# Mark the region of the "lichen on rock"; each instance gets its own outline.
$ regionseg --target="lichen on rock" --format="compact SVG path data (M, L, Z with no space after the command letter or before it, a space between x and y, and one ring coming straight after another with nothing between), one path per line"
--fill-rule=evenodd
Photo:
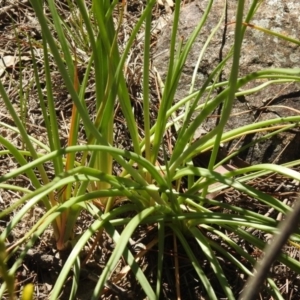
M300 111L300 89L298 84L293 83L273 84L256 93L242 97L236 99L232 110L232 114L226 127L226 131L251 123L272 118L295 115L296 110ZM252 72L272 68L294 68L300 66L300 50L298 45L292 43L249 26L246 31L241 54L239 75L243 76ZM252 20L251 24L297 39L300 35L300 3L295 0L288 1L284 0L264 0ZM210 73L226 55L231 48L234 40L234 23L237 5L237 1L228 1L224 22L211 41L204 55L197 72L197 78L194 90L198 90ZM299 136L297 132L287 132L270 140L260 143L243 153L241 157L251 164L263 162L275 162L280 163L299 158ZM206 23L195 42L185 64L175 97L176 102L189 94L192 75L200 52L212 30L216 27L224 11L224 0L215 0ZM191 34L200 20L209 0L196 0L182 6L180 17L178 35L187 39ZM173 22L172 17L164 27L158 40L153 62L160 75L164 79L166 75L168 65L170 37ZM229 60L220 77L221 82L228 80L231 68L231 61ZM216 125L216 118L209 118L202 126L206 130L210 130ZM250 138L244 138L240 146L254 139L258 138L263 134L257 134ZM254 81L242 88L252 88L262 83L261 81ZM252 1L246 1L244 13L246 16ZM229 150L234 143L226 145Z

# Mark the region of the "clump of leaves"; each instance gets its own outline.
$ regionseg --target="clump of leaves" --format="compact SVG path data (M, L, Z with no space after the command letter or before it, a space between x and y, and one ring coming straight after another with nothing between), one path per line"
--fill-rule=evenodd
M70 246L71 252L60 273L49 299L57 299L67 277L72 268L74 277L70 300L76 296L81 262L78 256L92 236L103 230L114 240L115 247L95 286L92 299L98 299L109 277L122 256L130 267L149 299L160 298L166 226L171 230L184 249L209 299L219 299L189 242L191 235L205 256L226 297L231 300L235 297L217 257L219 253L249 277L253 275L249 267L255 264L255 259L224 232L232 233L261 250L266 244L259 238L251 235L246 229L250 227L271 234L277 233L277 221L249 210L212 199L206 195L231 187L284 214L292 209L277 199L246 184L248 180L274 172L300 181L300 174L288 167L269 164L262 164L220 173L214 169L224 162L216 163L217 154L221 143L264 127L269 137L276 134L275 125L282 124L281 130L292 128L299 122L300 116L270 120L248 125L225 133L224 126L228 120L237 90L256 79L300 81L300 69L274 69L262 70L238 78L240 50L246 25L259 5L258 1L253 1L243 26L244 0L239 1L236 16L235 38L232 50L228 55L214 70L200 89L177 103L172 103L185 61L195 39L201 32L213 4L211 0L192 35L176 54L177 32L180 10L180 1L176 1L170 48L170 59L157 118L153 126L150 125L150 99L149 92L151 21L151 11L156 1L148 0L121 55L118 48L118 32L122 24L125 1L92 1L91 8L82 0L70 4L73 27L60 16L53 0L46 1L52 18L46 18L41 1L31 0L43 33L44 69L46 75L47 101L45 106L42 87L39 80L38 69L33 50L32 58L36 86L48 136L48 145L44 145L27 133L0 81L0 93L15 123L16 128L0 124L20 134L27 151L18 150L8 139L0 136L0 142L8 150L4 153L13 157L21 166L0 177L0 187L6 189L16 189L5 182L23 173L30 179L35 189L27 192L19 201L0 213L0 219L12 212L17 213L1 235L2 245L26 213L41 202L47 211L19 241L6 250L5 262L20 248L20 255L11 268L7 271L8 276L13 276L27 253L51 223L53 228L57 249L61 251ZM134 118L132 105L123 72L125 61L141 27L144 26L143 105L144 137L140 140L138 126ZM158 234L157 273L154 284L148 280L127 245L132 235L141 224L158 224ZM73 103L67 148L61 148L57 117L55 112L53 90L50 74L49 57L51 53ZM117 102L123 114L130 134L133 152L114 147L114 109ZM228 81L222 83L223 91L199 106L198 102L205 92L216 90L216 84L211 85L231 56L232 60L231 74ZM219 123L213 130L194 142L193 137L198 127L222 102L223 108ZM96 109L94 115L89 115L84 98L89 80L95 75ZM74 238L74 229L81 211L85 211L94 217L94 222L78 237ZM178 130L172 153L166 154L163 144L165 132L174 124ZM83 80L79 82L76 65L79 59L76 53L90 51ZM207 168L199 168L192 164L193 157L209 150L213 151ZM278 259L296 272L300 271L299 261L282 254ZM280 292L272 278L267 278L270 293L277 299L282 299ZM87 139L85 145L79 145L78 136L80 123L84 127ZM45 168L45 163L52 163L55 177L50 179ZM119 175L113 175L112 169L113 163L117 163L123 168ZM170 116L183 107L186 112L175 119ZM10 285L8 280L1 285L0 296ZM114 25L113 14L118 6L118 25ZM229 213L215 212L211 208L217 205ZM210 232L222 241L222 245L209 238ZM245 260L240 261L226 249L231 249ZM191 122L191 117L196 110L201 111ZM115 229L120 225L125 226L121 233ZM299 234L293 234L292 240L299 240ZM158 156L164 152L164 164ZM124 219L125 214L135 216ZM76 160L78 153L81 158Z

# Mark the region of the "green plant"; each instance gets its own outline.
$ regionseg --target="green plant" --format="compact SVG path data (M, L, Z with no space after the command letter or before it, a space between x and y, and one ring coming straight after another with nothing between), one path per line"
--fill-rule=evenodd
M34 191L23 191L25 195L5 211L0 212L0 219L13 211L19 211L0 237L1 246L26 213L41 202L47 211L22 239L6 250L5 262L22 246L21 253L7 273L7 278L12 278L28 251L51 223L59 251L70 247L71 251L52 290L50 299L57 299L69 272L73 269L74 277L71 298L75 298L81 263L79 255L92 236L103 230L114 240L116 246L95 287L92 299L98 299L112 271L122 256L124 257L149 299L158 299L161 293L162 270L164 253L164 238L167 226L182 245L210 299L218 299L208 277L199 263L194 249L190 246L189 239L191 235L208 261L228 300L235 298L216 253L220 253L246 275L252 275L249 265L254 265L255 259L223 232L231 232L260 249L264 249L266 243L247 232L246 227L255 228L267 233L276 233L278 223L273 219L236 206L208 199L209 193L231 187L248 195L282 213L290 211L289 207L273 197L250 186L246 181L274 172L300 181L300 174L288 167L300 164L295 162L285 166L263 164L235 170L220 174L215 171L216 166L225 162L215 163L220 144L246 134L262 130L266 131L265 138L296 126L300 119L300 115L261 122L224 133L224 127L229 118L234 98L239 89L255 79L268 79L268 82L252 90L244 90L243 94L255 92L267 84L300 81L300 69L271 69L257 71L242 78L238 77L240 51L246 26L261 2L254 0L243 25L244 0L238 2L234 45L232 51L213 71L200 90L175 103L173 101L184 64L195 39L200 33L210 11L214 0L210 1L196 29L184 45L177 46L177 32L180 10L180 1L176 1L170 49L170 58L168 74L163 85L163 91L157 118L154 125L150 125L149 66L151 30L151 11L155 1L148 1L122 53L118 49L118 32L122 26L124 1L118 7L119 12L117 26L113 21L113 13L119 1L93 1L89 8L84 1L69 2L73 27L60 16L53 0L47 0L51 18L47 19L43 12L42 1L30 0L43 31L44 70L46 75L47 95L47 107L45 104L33 49L32 56L37 90L48 136L48 144L44 145L26 132L22 120L15 111L3 86L0 81L0 94L15 124L15 128L3 123L0 125L20 134L26 150L17 149L10 141L0 135L0 142L7 150L1 151L1 155L11 155L19 163L20 167L0 177L0 187L4 189L14 188L5 182L25 173L35 187ZM144 30L143 103L144 136L140 141L138 125L134 118L130 97L123 72L125 62L140 29ZM154 285L147 279L127 245L131 236L140 224L158 224L157 278ZM49 57L51 53L73 103L67 148L62 148L55 110ZM113 128L115 103L120 106L128 127L133 151L114 148ZM217 127L197 141L192 142L195 131L221 102L223 106L220 121ZM88 113L84 97L88 82L95 75L96 107L95 118ZM94 216L94 222L78 237L74 238L74 228L79 215L83 210ZM164 144L164 134L173 124L177 129L179 123L180 127L172 152L167 154ZM193 157L208 150L213 150L207 169L193 166L191 162ZM232 56L231 76L227 82L217 83L217 75ZM81 61L76 47L85 52L88 60L82 82L78 79L77 66ZM229 247L245 259L247 263L239 261L221 245L208 238L207 233L215 234ZM293 258L282 255L278 259L296 272L300 272L300 264ZM206 91L211 92L219 86L223 86L223 91L199 106L198 101ZM283 299L278 288L272 278L268 278L270 292L277 299ZM78 135L80 124L85 128L86 145L79 145ZM185 114L171 120L171 116L183 105L187 108ZM52 163L55 176L51 180L45 168L46 163ZM118 163L123 171L117 176L112 173L113 163ZM209 208L218 205L230 213L216 213ZM11 294L11 284L7 282L1 285L0 298L7 287ZM291 239L299 242L300 234L294 234ZM185 190L181 188L185 178L189 178ZM194 111L200 111L194 120L190 121ZM156 166L162 155L165 164ZM122 225L126 227L120 232L115 228ZM121 205L115 205L116 199L121 199ZM134 213L134 218L121 217ZM56 40L52 33L53 27L56 33ZM217 181L218 187L212 187ZM80 160L75 159L80 153Z

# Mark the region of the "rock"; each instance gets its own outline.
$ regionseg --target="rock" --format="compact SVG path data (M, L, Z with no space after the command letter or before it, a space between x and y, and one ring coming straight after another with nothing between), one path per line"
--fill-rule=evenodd
M226 131L262 120L300 114L300 93L299 85L295 83L269 85L257 93L237 98L232 111L232 115L225 129ZM256 71L268 68L294 68L300 66L300 52L299 46L250 27L247 27L240 60L240 76ZM264 0L250 23L286 35L295 39L300 38L300 2L293 0L289 1L283 0ZM234 35L234 23L237 4L236 0L229 0L225 20L213 38L207 50L197 71L195 90L199 89L204 81L221 60L226 56L233 43ZM263 162L274 162L281 163L300 158L299 143L299 133L295 131L280 134L275 137L260 143L240 154L241 158L252 164ZM200 52L209 35L219 21L224 10L224 0L215 0L206 24L200 33L187 59L175 97L175 102L189 94L191 79ZM209 0L195 0L194 2L184 5L181 10L178 35L187 39L197 25ZM171 18L162 30L158 40L153 62L161 77L165 79L168 65L170 37L173 22ZM203 129L209 131L216 125L216 116L207 119L199 130L203 133ZM231 62L229 60L220 77L221 82L229 79ZM251 136L247 136L240 141L238 148L261 136L267 132ZM242 89L256 87L263 82L254 81ZM252 1L246 1L244 13L246 14ZM237 141L234 141L226 146L227 150L231 149ZM214 114L218 114L217 110Z

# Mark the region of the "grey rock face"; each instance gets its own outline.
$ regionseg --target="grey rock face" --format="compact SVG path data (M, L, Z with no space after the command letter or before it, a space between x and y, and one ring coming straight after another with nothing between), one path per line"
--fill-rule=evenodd
M232 112L232 116L225 129L225 131L261 120L296 115L298 110L300 115L300 89L297 83L269 85L259 92L236 99ZM247 27L240 60L240 76L267 68L291 68L300 67L300 50L299 46L250 27ZM300 2L295 0L264 0L250 23L285 35L295 39L300 38ZM234 24L237 2L236 0L229 0L224 22L213 38L203 57L200 66L197 71L196 90L200 87L211 72L226 55L232 46L234 38ZM267 141L261 142L243 153L239 156L252 164L262 162L274 162L280 163L300 158L300 147L299 134L295 131L283 133ZM188 95L192 76L199 54L212 30L216 27L224 11L224 0L215 0L212 10L204 27L198 37L186 62L175 99L177 101ZM181 10L181 14L178 34L186 39L196 27L203 14L208 2L207 0L197 0L185 5ZM154 64L163 79L165 77L168 64L170 36L173 23L171 19L163 29L158 40L157 47L154 57ZM228 80L232 61L229 61L221 74L221 81ZM210 130L215 126L216 118L208 118L201 130ZM252 136L247 136L239 142L239 148L253 139L261 137L263 133ZM244 89L252 88L263 83L263 81L256 81L248 84ZM253 1L247 1L244 14L246 15ZM236 141L226 147L231 150ZM217 110L214 114L218 114Z

